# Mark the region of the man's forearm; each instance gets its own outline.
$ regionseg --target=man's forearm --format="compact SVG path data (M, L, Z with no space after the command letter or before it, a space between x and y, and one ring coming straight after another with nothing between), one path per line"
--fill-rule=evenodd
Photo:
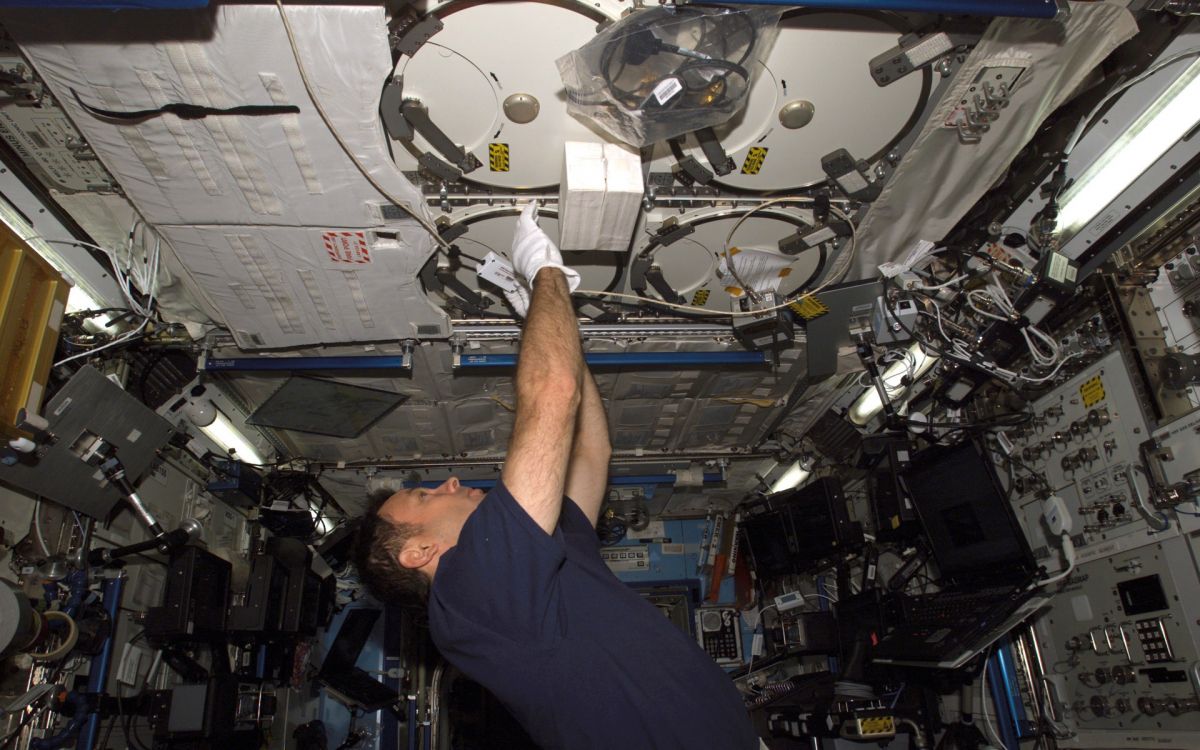
M574 384L577 400L582 384L584 368L577 321L565 279L557 269L546 268L534 279L530 310L522 336L520 355L516 376L517 397L536 398L538 390L546 380L567 379Z
M600 394L592 375L585 369L583 377L582 397L576 424L566 486L566 494L572 498L592 524L596 522L607 491L609 462L611 457L611 449L607 419Z
M516 415L502 478L515 499L546 533L551 533L558 524L579 404L583 366L578 328L567 285L561 273L554 269L543 269L534 279L531 306L523 334L516 376Z

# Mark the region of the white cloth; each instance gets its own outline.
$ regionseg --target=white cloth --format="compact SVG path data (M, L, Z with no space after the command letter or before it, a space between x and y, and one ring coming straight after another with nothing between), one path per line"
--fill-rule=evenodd
M531 285L538 272L547 267L559 269L566 278L571 292L575 291L580 283L580 275L574 270L564 265L560 251L554 243L536 223L537 207L535 202L530 202L524 209L519 217L511 254L512 261L515 269Z

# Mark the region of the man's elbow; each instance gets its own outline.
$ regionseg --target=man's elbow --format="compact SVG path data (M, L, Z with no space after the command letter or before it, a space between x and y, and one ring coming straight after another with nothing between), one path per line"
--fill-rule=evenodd
M533 377L517 380L517 396L518 402L561 405L573 414L578 411L582 398L581 389L582 383L581 378L567 368L547 368L537 372Z

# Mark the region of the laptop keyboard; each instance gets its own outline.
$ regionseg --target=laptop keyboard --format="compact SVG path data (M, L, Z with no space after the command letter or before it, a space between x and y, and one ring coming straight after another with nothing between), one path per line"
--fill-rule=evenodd
M909 624L930 626L949 625L974 621L998 603L1010 599L1013 593L1012 587L1002 587L970 592L943 592L912 597L905 610Z

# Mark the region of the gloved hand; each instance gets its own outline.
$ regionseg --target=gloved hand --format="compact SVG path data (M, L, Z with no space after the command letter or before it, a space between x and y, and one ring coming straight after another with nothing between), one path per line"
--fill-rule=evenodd
M530 202L524 209L519 218L512 248L511 257L515 270L522 275L531 287L537 273L544 267L558 268L566 277L570 291L574 292L579 287L580 277L576 271L564 265L560 251L536 222L537 207L535 202Z
M504 290L503 295L519 319L527 316L528 307L530 303L530 289L522 282L512 290Z

